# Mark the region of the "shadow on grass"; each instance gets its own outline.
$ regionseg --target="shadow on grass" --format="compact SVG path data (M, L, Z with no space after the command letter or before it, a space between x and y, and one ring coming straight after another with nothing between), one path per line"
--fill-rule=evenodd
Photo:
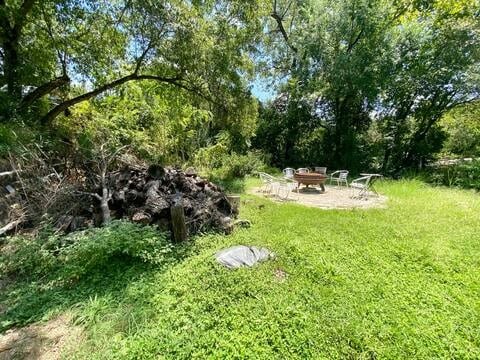
M131 284L141 280L153 273L166 271L181 262L191 253L191 246L186 245L177 247L163 263L155 265L141 262L137 260L123 256L116 256L109 259L108 263L95 268L80 279L63 279L60 272L41 278L23 278L17 279L1 289L0 298L0 334L13 327L24 326L67 310L74 305L84 302L94 297L109 296L120 299L124 297L126 288Z

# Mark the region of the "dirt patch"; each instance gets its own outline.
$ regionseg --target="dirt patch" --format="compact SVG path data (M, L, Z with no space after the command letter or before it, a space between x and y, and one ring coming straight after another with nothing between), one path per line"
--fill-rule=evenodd
M55 318L45 323L39 323L30 325L22 328L12 329L0 336L0 360L26 359L45 360L53 360L60 359L63 351L71 346L73 341L78 342L78 339L81 335L81 328L71 324L71 317L63 315Z
M274 276L275 280L281 283L285 282L288 276L288 273L287 273L283 270L279 268L275 270L274 271Z
M293 191L291 192L286 200L282 200L272 194L266 194L262 192L262 188L254 188L250 190L250 193L257 195L263 195L277 201L298 203L307 206L325 209L351 209L358 208L362 209L375 208L386 208L386 202L388 198L386 196L370 193L369 196L360 199L354 197L355 194L352 189L344 187L330 186L326 186L326 191L324 192L314 187L305 188L301 188L298 193Z

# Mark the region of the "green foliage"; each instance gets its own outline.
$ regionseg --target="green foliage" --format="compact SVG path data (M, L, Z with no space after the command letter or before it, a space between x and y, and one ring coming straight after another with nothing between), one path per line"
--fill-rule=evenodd
M446 132L448 137L443 149L443 153L464 157L475 157L480 156L480 103L478 102L461 107L459 107L445 114L441 121L441 125Z
M19 152L19 146L29 144L39 140L38 137L39 133L34 129L28 127L21 123L15 123L0 123L0 159L8 157L7 156L9 152L15 154Z
M74 0L49 0L44 3L29 0L23 7L19 1L9 0L0 7L0 47L2 51L1 71L5 74L0 79L0 105L3 121L10 121L16 117L34 124L39 120L48 125L62 113L69 114L73 106L101 95L123 97L121 85L133 82L153 81L158 97L173 90L180 95L176 99L180 109L178 116L190 118L190 112L206 111L214 113L214 126L234 128L240 145L254 131L256 118L255 101L248 92L247 82L253 75L253 64L250 54L255 50L254 45L262 31L261 15L265 12L263 1L229 1L187 2L180 0L170 0L158 6L150 1L83 2Z
M94 102L87 102L77 105L68 117L62 117L54 124L57 137L64 139L76 149L87 150L94 144L106 142L118 147L126 145L142 159L169 165L177 164L181 165L192 161L193 156L198 150L217 142L231 150L243 152L247 150L256 125L257 113L256 103L245 105L244 114L239 114L235 122L227 122L203 105L193 105L189 95L154 83L130 83L122 88L122 96L115 95L107 96Z
M301 101L291 100L284 104L285 99L280 98L274 103L261 108L259 115L259 124L255 137L252 141L253 146L266 152L271 158L271 164L278 167L301 167L309 165L316 166L325 164L328 158L324 144L325 130L318 118L312 116L310 105L305 101Z
M59 137L67 138L74 147L87 150L94 144L101 142L108 142L117 147L126 145L140 157L147 160L164 163L183 163L200 147L208 140L210 135L208 129L212 120L210 111L192 106L185 94L162 87L160 95L158 84L128 84L123 90L123 96L107 96L94 103L84 103L77 105L70 116L61 119L55 126Z
M308 133L323 132L322 139L301 147L303 154L310 153L329 167L345 167L354 171L364 169L372 164L386 172L395 172L403 168L418 166L440 149L444 138L436 125L443 114L458 105L478 98L478 83L480 54L479 45L478 1L399 2L355 0L333 2L322 0L276 2L276 13L282 18L285 32L274 31L278 26L278 21L271 20L267 27L276 39L266 41L276 74L289 77L278 90L295 108L300 102L316 120L308 129ZM309 136L302 129L306 116L292 113L294 121L287 121L280 114L276 117L267 112L262 114L266 118L260 121L259 147L274 155L276 144L269 144L267 135L274 135L276 139L284 137L284 142L302 143ZM279 152L283 158L277 161L284 166L296 158L294 146L287 146ZM373 126L382 133L377 144L371 144L369 130ZM280 121L283 130L275 132L273 123ZM322 149L323 153L313 155L316 149ZM308 164L307 158L300 158L304 165Z
M7 250L2 254L0 270L5 274L14 274L22 276L32 276L57 274L60 279L77 279L88 274L94 269L106 265L114 258L120 256L139 260L148 263L161 264L173 249L166 236L153 227L136 225L128 222L115 221L107 227L90 229L63 236L58 235L51 231L46 230L38 236L34 238L19 236L8 238L5 246Z
M58 240L56 237L46 238L40 237L33 239L29 237L19 236L7 237L4 250L0 257L0 270L4 275L35 276L42 274L46 274L54 268L57 263L57 259L55 255L55 250Z
M418 181L389 181L378 184L378 190L389 197L388 208L367 210L323 210L292 204L280 204L254 196L244 196L240 215L252 221L252 228L235 231L231 236L209 235L196 239L189 256L163 267L146 269L139 264L133 266L112 261L99 272L90 275L69 288L52 288L46 280L3 289L0 299L9 310L1 318L13 322L27 322L64 311L74 311L76 322L85 328L72 353L64 354L68 359L154 359L159 357L180 359L201 358L294 359L403 358L478 358L480 354L478 297L479 287L478 279L480 249L478 239L480 202L477 195L466 191L430 187ZM254 267L228 271L215 262L213 255L217 250L237 244L248 244L267 247L276 253L277 259ZM279 269L287 274L285 278L278 277Z
M211 173L213 177L225 180L229 180L237 178L241 178L262 170L266 167L261 154L257 152L249 152L249 153L242 155L236 153L232 153L223 157L221 161L221 165L218 169L214 169Z
M200 171L214 181L229 181L262 171L266 168L265 156L260 152L256 151L248 152L245 154L240 154L233 152L229 153L226 148L218 144L210 147L201 149L196 155L194 164Z
M427 181L436 185L441 185L451 187L456 187L468 189L474 189L480 192L480 160L475 160L471 161L460 161L456 164L441 166L430 167L421 173L421 177Z

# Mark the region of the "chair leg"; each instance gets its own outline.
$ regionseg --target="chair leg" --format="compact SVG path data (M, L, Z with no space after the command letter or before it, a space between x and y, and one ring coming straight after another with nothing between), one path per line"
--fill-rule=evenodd
M366 198L368 198L367 194L368 196L367 190L366 188L362 188L359 194L359 198L361 199Z
M273 185L274 184L270 183L268 185L267 195L271 195L271 194L273 190Z
M275 184L277 185L276 194L275 192L274 196L279 197L280 189L280 187L281 189L280 184Z
M351 187L352 193L351 197L352 199L356 199L355 192L355 188Z

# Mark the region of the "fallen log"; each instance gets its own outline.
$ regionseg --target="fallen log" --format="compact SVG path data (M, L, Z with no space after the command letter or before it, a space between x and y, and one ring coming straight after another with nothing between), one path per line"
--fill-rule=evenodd
M7 224L1 228L0 229L0 236L2 236L10 231L14 230L15 228L23 222L23 219L18 219Z

